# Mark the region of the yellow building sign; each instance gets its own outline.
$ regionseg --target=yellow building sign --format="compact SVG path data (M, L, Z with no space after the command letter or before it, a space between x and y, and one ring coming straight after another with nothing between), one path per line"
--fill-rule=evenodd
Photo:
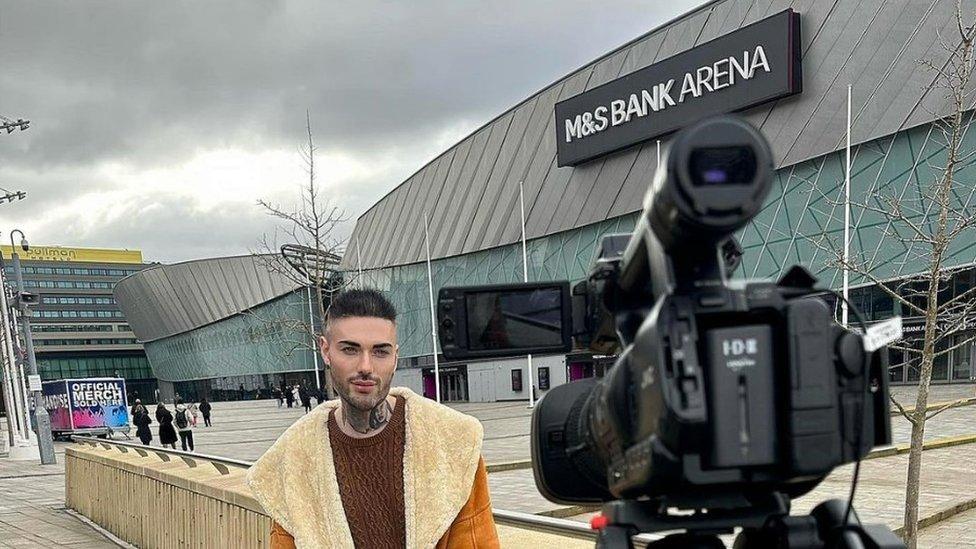
M127 250L88 248L75 248L56 246L30 246L28 251L24 251L18 246L17 251L22 261L49 261L138 264L143 262L141 250ZM0 250L3 254L4 259L9 260L12 256L12 251L10 245L0 245Z

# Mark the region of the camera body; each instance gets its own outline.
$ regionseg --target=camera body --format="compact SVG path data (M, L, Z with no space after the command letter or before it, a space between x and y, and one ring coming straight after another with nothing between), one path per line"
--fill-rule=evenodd
M532 419L531 448L536 486L548 500L569 504L607 503L616 517L620 501L640 503L662 518L670 507L711 512L693 528L719 529L743 522L713 522L723 512L764 508L752 526L763 527L767 517L788 514L788 501L813 489L834 467L861 459L876 445L890 444L886 349L867 352L862 335L837 324L815 278L801 266L793 266L779 281L730 281L742 253L732 236L759 213L772 185L774 169L768 144L758 131L738 117L722 116L698 122L675 135L649 188L633 235L606 235L589 277L571 288L565 282L441 289L438 309L441 347L447 358L485 358L570 350L569 335L578 346L618 357L605 378L572 382L552 388L535 408ZM659 523L636 520L631 527L667 529Z
M532 419L532 453L537 487L547 499L568 504L597 503L614 499L653 496L669 506L694 509L706 506L743 507L751 495L780 492L794 498L812 489L836 466L862 458L875 445L890 443L885 353L865 353L861 336L834 324L830 309L813 288L813 277L796 267L777 283L760 282L697 288L661 297L644 316L640 309L615 311L624 325L628 316L644 317L603 381L593 379L554 387L537 408Z

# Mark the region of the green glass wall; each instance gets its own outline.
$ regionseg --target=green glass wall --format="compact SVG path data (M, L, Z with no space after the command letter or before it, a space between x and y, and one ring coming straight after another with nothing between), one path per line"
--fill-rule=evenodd
M839 288L842 276L830 261L841 248L843 231L844 150L778 170L772 190L762 211L738 236L744 249L743 263L735 276L753 278L774 278L783 274L788 267L799 262L816 274L824 285ZM915 273L925 269L917 248L892 236L895 230L873 209L887 207L881 193L899 197L916 223L931 223L931 201L923 192L945 161L945 151L939 131L928 124L852 148L852 203L866 203L868 208L852 208L852 257L863 260L877 277L884 279ZM579 280L585 278L602 234L631 231L637 219L637 212L569 231L532 240L527 243L529 280L536 281L568 279ZM365 285L385 291L399 310L398 332L401 358L429 355L432 348L426 263L420 263L363 272ZM432 261L434 291L443 286L517 282L522 280L521 244L513 245ZM962 265L976 262L976 230L957 238L946 265ZM960 206L975 204L972 157L957 172L959 192L954 198ZM967 133L964 150L976 149L976 136ZM851 285L866 282L852 276Z
M298 291L263 304L248 311L185 333L145 344L146 353L158 378L167 381L183 381L240 375L278 373L313 369L315 365L312 339L307 331L309 311L306 291Z
M87 355L79 356L37 357L38 369L43 380L51 380L71 378L98 377L112 377L119 376L128 379L150 379L154 377L146 357L141 355L101 356L94 356Z
M946 163L944 137L936 126L926 125L863 144L852 149L851 202L865 206L851 208L851 257L859 263L868 266L872 274L882 280L922 272L927 265L923 244L907 242L913 238L904 225L891 225L880 211L892 211L894 198L908 217L919 226L929 228L936 220L933 197L926 194ZM842 250L844 225L844 155L842 151L780 169L777 173L775 185L762 212L739 236L745 250L742 274L749 277L778 277L792 264L804 263L826 284L837 289L842 283L842 272L829 263ZM966 132L962 148L968 158L955 171L955 193L950 199L954 208L976 215L973 157L970 152L976 150L976 135ZM976 259L976 231L971 230L955 239L945 266L972 264ZM869 281L852 275L850 283L854 285Z

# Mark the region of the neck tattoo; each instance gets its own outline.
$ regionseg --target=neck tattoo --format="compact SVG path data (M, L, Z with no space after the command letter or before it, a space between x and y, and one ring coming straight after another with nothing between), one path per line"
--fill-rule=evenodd
M343 417L344 423L354 431L360 434L367 435L385 426L391 420L393 409L386 398L372 409L365 411L358 410L343 400L342 405Z

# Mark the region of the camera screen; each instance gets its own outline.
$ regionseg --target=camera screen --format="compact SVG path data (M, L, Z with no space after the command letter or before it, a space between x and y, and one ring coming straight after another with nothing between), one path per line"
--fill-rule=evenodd
M755 153L750 147L740 146L731 146L727 147L718 147L700 148L691 152L689 165L692 181L695 186L713 186L731 184L748 184L754 179L757 169L757 163Z
M468 293L466 297L468 343L470 350L513 349L556 346L562 345L562 297L559 287L538 289Z

